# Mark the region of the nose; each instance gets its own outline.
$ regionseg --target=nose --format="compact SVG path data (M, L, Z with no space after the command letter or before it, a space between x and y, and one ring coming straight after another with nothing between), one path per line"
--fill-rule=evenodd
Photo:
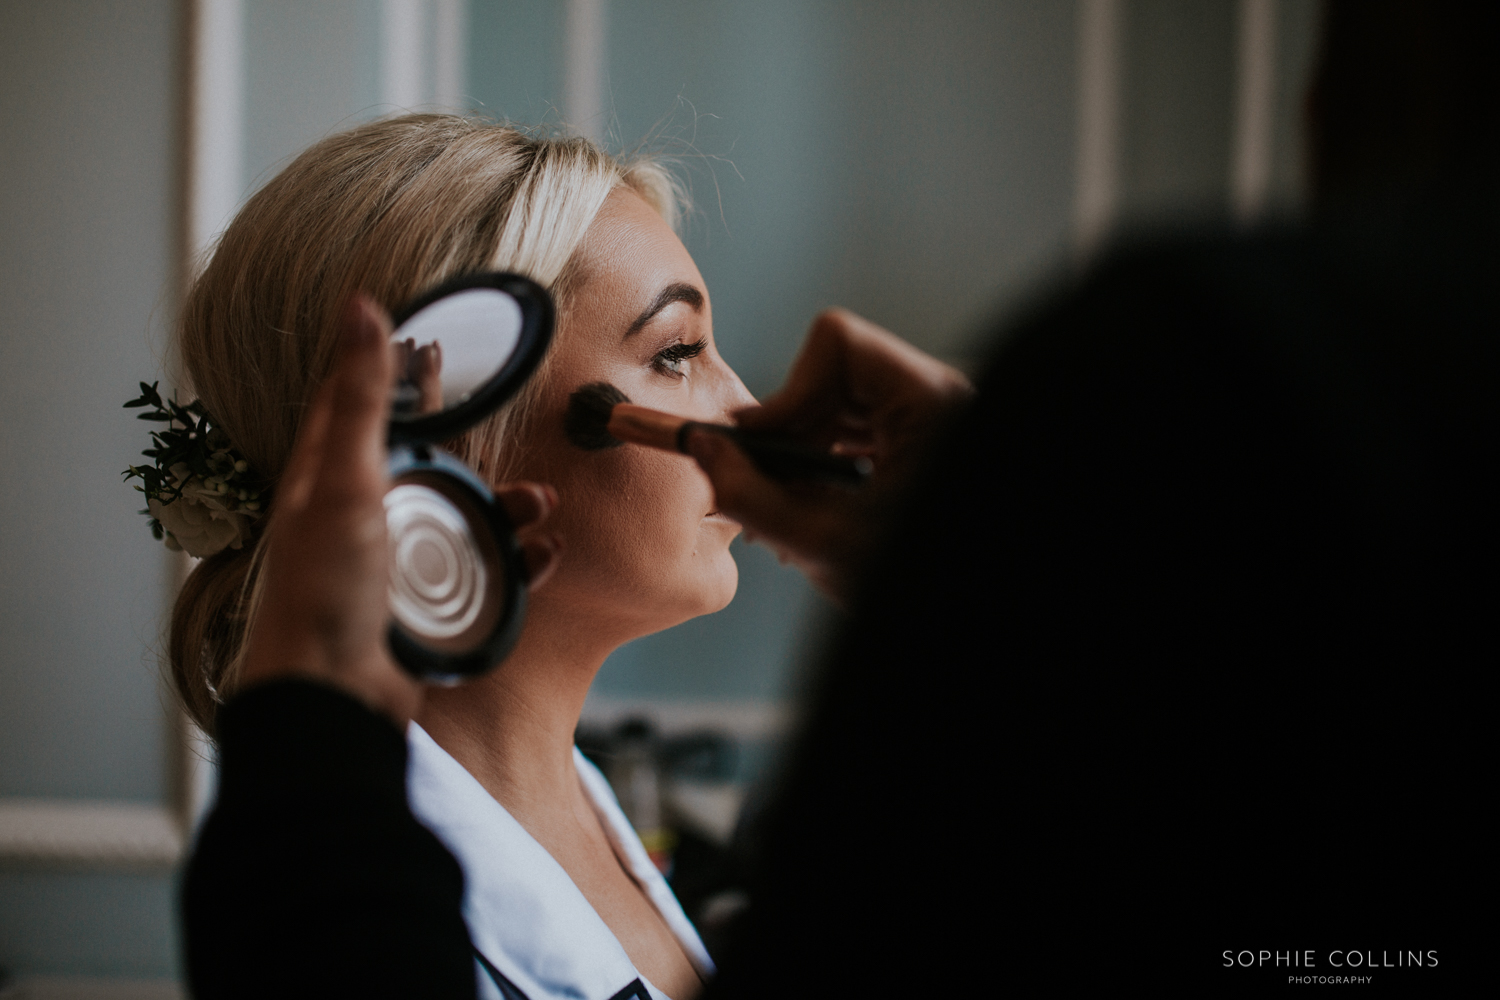
M724 376L718 388L717 401L724 422L732 422L729 417L734 411L755 405L757 401L744 385L737 374L728 364L721 361Z

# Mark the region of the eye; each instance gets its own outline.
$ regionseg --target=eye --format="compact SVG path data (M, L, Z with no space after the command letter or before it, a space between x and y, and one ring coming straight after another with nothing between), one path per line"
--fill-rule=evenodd
M692 343L675 343L661 350L652 358L651 365L657 372L678 379L688 377L690 369L689 361L700 355L706 347L706 340L699 340Z

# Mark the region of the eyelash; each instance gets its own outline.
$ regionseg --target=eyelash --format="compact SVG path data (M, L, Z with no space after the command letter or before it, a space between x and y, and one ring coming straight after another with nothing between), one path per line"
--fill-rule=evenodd
M706 340L699 340L692 343L675 343L658 352L652 359L652 368L662 374L677 378L687 378L687 372L682 368L683 363L699 356L706 348Z

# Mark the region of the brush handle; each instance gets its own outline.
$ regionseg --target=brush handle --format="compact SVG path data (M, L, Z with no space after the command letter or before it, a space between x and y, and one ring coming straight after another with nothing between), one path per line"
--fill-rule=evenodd
M718 433L733 440L746 454L763 474L780 481L814 479L850 486L861 486L868 476L871 465L869 459L833 454L810 447L793 439L774 433L753 431L731 426L690 421L685 423L677 433L677 450L685 452L686 434L695 429Z
M659 449L687 454L686 441L689 432L696 429L723 435L734 441L763 474L780 481L815 479L850 486L859 486L865 481L871 468L870 459L831 454L779 434L744 429L728 425L694 421L639 405L626 402L613 405L606 430L613 438Z

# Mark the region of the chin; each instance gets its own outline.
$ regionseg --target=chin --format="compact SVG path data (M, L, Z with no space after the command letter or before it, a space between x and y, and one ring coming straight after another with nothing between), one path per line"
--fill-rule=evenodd
M706 613L716 612L723 609L731 602L737 591L738 579L738 568L733 558L726 552L723 559L727 564L727 569L721 576L718 586L718 599Z
M694 583L692 598L684 604L691 604L693 610L683 616L683 620L720 611L731 602L737 590L738 580L738 566L727 548L714 556L703 568Z

